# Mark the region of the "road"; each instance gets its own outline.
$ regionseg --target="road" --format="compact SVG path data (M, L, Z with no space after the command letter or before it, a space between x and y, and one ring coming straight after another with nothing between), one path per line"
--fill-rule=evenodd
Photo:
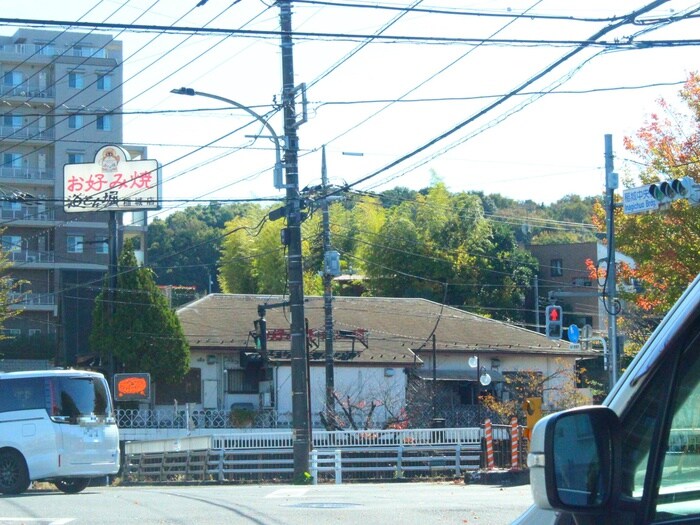
M469 525L501 525L509 523L529 506L532 500L529 486L504 487L485 485L468 485L445 482L431 483L353 484L306 486L278 485L154 486L90 487L80 494L68 495L48 490L33 490L18 496L0 496L0 525L111 525L150 524L169 525L211 525L222 524L265 525L312 525L335 524L385 525L389 524L414 525L440 524Z

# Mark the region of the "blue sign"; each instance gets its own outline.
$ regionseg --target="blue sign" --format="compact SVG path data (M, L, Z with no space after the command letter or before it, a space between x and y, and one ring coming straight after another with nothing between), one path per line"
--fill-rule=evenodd
M579 327L573 324L568 327L568 336L569 342L573 343L577 343L579 340L580 334Z

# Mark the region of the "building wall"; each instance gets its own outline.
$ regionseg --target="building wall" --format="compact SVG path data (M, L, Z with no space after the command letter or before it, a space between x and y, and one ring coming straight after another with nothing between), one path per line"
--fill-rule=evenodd
M0 185L7 185L38 197L31 205L6 203L2 208L6 238L22 239L11 256L14 262L13 277L27 281L25 288L32 294L19 296L19 307L24 314L7 322L5 327L26 336L32 331L56 335L57 347L53 353L59 357L60 364L74 364L76 355L87 352L87 339L90 329L91 312L99 282L94 279L107 271L109 254L100 252L97 245L108 236L108 212L67 214L63 210L63 166L78 154L81 162L92 162L97 151L106 144L122 144L122 115L109 115L110 129L97 129L97 117L105 115L105 110L120 109L122 102L122 44L106 34L19 29L12 36L0 37L0 90L4 104L0 136L5 154L15 154L18 159L9 166L5 157L1 158ZM68 253L68 237L82 236L82 253ZM70 127L70 115L79 115L83 122L77 128ZM98 86L97 78L102 75L109 75L110 86ZM70 74L81 76L82 84L71 86Z
M590 242L588 243L566 244L532 245L528 247L539 263L538 283L540 314L539 324L544 331L544 309L548 301L548 295L550 291L585 293L591 293L590 297L576 297L562 298L556 302L564 308L564 327L574 324L581 326L589 323L596 331L605 329L605 317L600 315L599 298L595 295L598 291L598 282L590 278L586 263L587 259L596 262L598 258L598 243Z
M484 367L487 373L495 369L500 375L512 372L540 372L544 378L552 378L547 382L544 398L544 403L549 406L556 406L558 393L566 381L570 381L574 376L578 356L554 356L530 354L525 355L505 354L493 354L489 355L481 355L479 361L479 368ZM438 355L436 369L456 371L470 369L467 356L451 354ZM503 386L494 381L489 388L500 396L503 394ZM426 361L423 369L431 369L433 361Z

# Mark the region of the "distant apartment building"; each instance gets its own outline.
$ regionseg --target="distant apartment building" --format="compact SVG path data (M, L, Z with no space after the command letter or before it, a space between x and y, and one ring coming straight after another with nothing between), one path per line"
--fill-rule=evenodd
M122 115L117 111L122 105L122 44L106 34L19 29L11 36L0 37L0 99L2 118L0 130L0 183L2 246L12 262L11 277L22 283L13 296L15 309L21 310L21 314L5 322L4 333L15 341L26 342L28 348L39 342L58 364L74 365L77 356L87 353L94 301L110 263L108 212L68 213L64 211L63 165L93 162L96 152L105 145L122 145ZM145 211L117 219L130 225L119 227L119 237L136 236L144 247ZM123 146L134 158L147 156L144 148ZM28 193L29 199L15 198Z
M591 325L594 331L607 331L608 314L602 299L602 281L591 275L587 265L587 259L595 263L607 259L607 246L597 242L583 242L540 245L531 245L527 247L540 264L537 285L539 304L540 326L544 327L544 308L548 302L549 292L563 292L570 295L559 299L555 302L563 307L564 327L574 324L580 326ZM616 261L634 265L633 261L628 257L616 252ZM606 266L601 262L603 271Z

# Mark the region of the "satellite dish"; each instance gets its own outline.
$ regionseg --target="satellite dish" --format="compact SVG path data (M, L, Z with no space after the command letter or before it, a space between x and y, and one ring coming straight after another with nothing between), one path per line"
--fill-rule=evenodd
M469 366L472 368L477 368L478 366L478 357L476 356L471 356L468 361Z
M492 379L490 375L485 371L481 374L481 375L479 379L481 385L483 386L487 386L491 383Z

